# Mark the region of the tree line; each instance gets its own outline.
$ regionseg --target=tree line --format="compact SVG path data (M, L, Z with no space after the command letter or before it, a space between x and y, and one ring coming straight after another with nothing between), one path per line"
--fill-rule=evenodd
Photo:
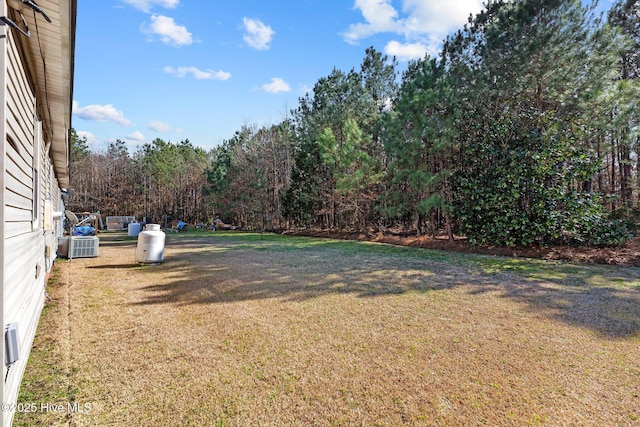
M165 215L193 223L210 223L215 216L244 228L272 230L303 227L367 231L392 229L415 234L467 235L471 242L510 245L546 244L563 242L598 245L619 243L629 237L635 226L640 200L638 122L638 101L640 93L640 6L633 0L620 0L603 16L595 12L596 5L583 6L579 0L491 0L468 24L444 41L440 55L410 62L400 74L396 61L369 47L359 68L346 71L335 69L319 80L280 123L268 126L245 125L230 138L207 152L186 140L175 144L158 139L130 154L121 140L111 144L105 153L92 153L82 138L72 137L72 187L70 208L159 218Z
M100 212L105 216L135 215L137 218L148 217L159 224L166 216L170 219L189 219L193 221L200 218L206 218L207 209L205 194L207 189L205 173L210 163L210 155L204 150L194 146L187 139L176 144L157 139L151 143L145 144L134 153L129 153L124 141L119 140L110 144L105 152L92 152L89 148L86 139L80 138L72 129L70 180L72 188L69 194L67 209L77 212Z

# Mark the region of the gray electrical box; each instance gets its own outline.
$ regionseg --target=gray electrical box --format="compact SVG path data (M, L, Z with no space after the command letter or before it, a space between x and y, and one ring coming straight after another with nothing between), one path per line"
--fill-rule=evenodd
M10 323L5 328L5 344L6 352L5 365L7 366L12 364L16 362L19 358L19 352L18 329L17 331L18 323Z

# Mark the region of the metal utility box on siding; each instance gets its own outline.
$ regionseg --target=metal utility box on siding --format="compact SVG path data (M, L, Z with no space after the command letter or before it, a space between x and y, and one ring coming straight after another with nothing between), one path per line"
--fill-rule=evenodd
M5 328L5 340L6 352L5 365L7 366L12 364L19 360L19 345L18 336L17 323L10 323Z
M66 258L70 257L69 256L69 237L60 237L59 239L58 237L58 242L57 255Z

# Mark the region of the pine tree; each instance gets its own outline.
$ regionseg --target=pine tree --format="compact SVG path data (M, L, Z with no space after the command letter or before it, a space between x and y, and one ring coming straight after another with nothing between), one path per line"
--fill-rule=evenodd
M464 150L462 169L456 178L456 209L462 229L474 242L525 245L565 239L598 243L598 239L591 239L591 233L606 235L607 225L597 195L583 193L577 184L589 180L593 170L586 160L591 154L585 150L584 138L589 134L588 98L601 91L614 64L596 59L611 58L612 41L601 40L601 23L576 0L523 0L518 2L495 1L488 4L486 11L478 15L470 27L462 35L466 43L450 44L452 62L468 64L473 76L465 90L473 95L469 106L461 106L464 111L458 130Z
M419 234L429 228L433 233L439 226L439 216L444 216L449 238L453 239L450 214L452 197L450 181L454 168L452 161L454 155L456 140L453 118L453 102L450 87L450 75L443 64L432 58L427 58L410 64L403 77L400 93L387 120L384 133L388 160L388 192L381 200L380 210L387 217L399 219Z

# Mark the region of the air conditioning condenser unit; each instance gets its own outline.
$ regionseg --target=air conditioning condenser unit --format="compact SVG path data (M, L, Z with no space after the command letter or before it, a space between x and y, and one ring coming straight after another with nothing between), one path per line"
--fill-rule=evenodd
M70 236L69 239L68 259L78 258L97 257L99 254L99 238L95 236Z

